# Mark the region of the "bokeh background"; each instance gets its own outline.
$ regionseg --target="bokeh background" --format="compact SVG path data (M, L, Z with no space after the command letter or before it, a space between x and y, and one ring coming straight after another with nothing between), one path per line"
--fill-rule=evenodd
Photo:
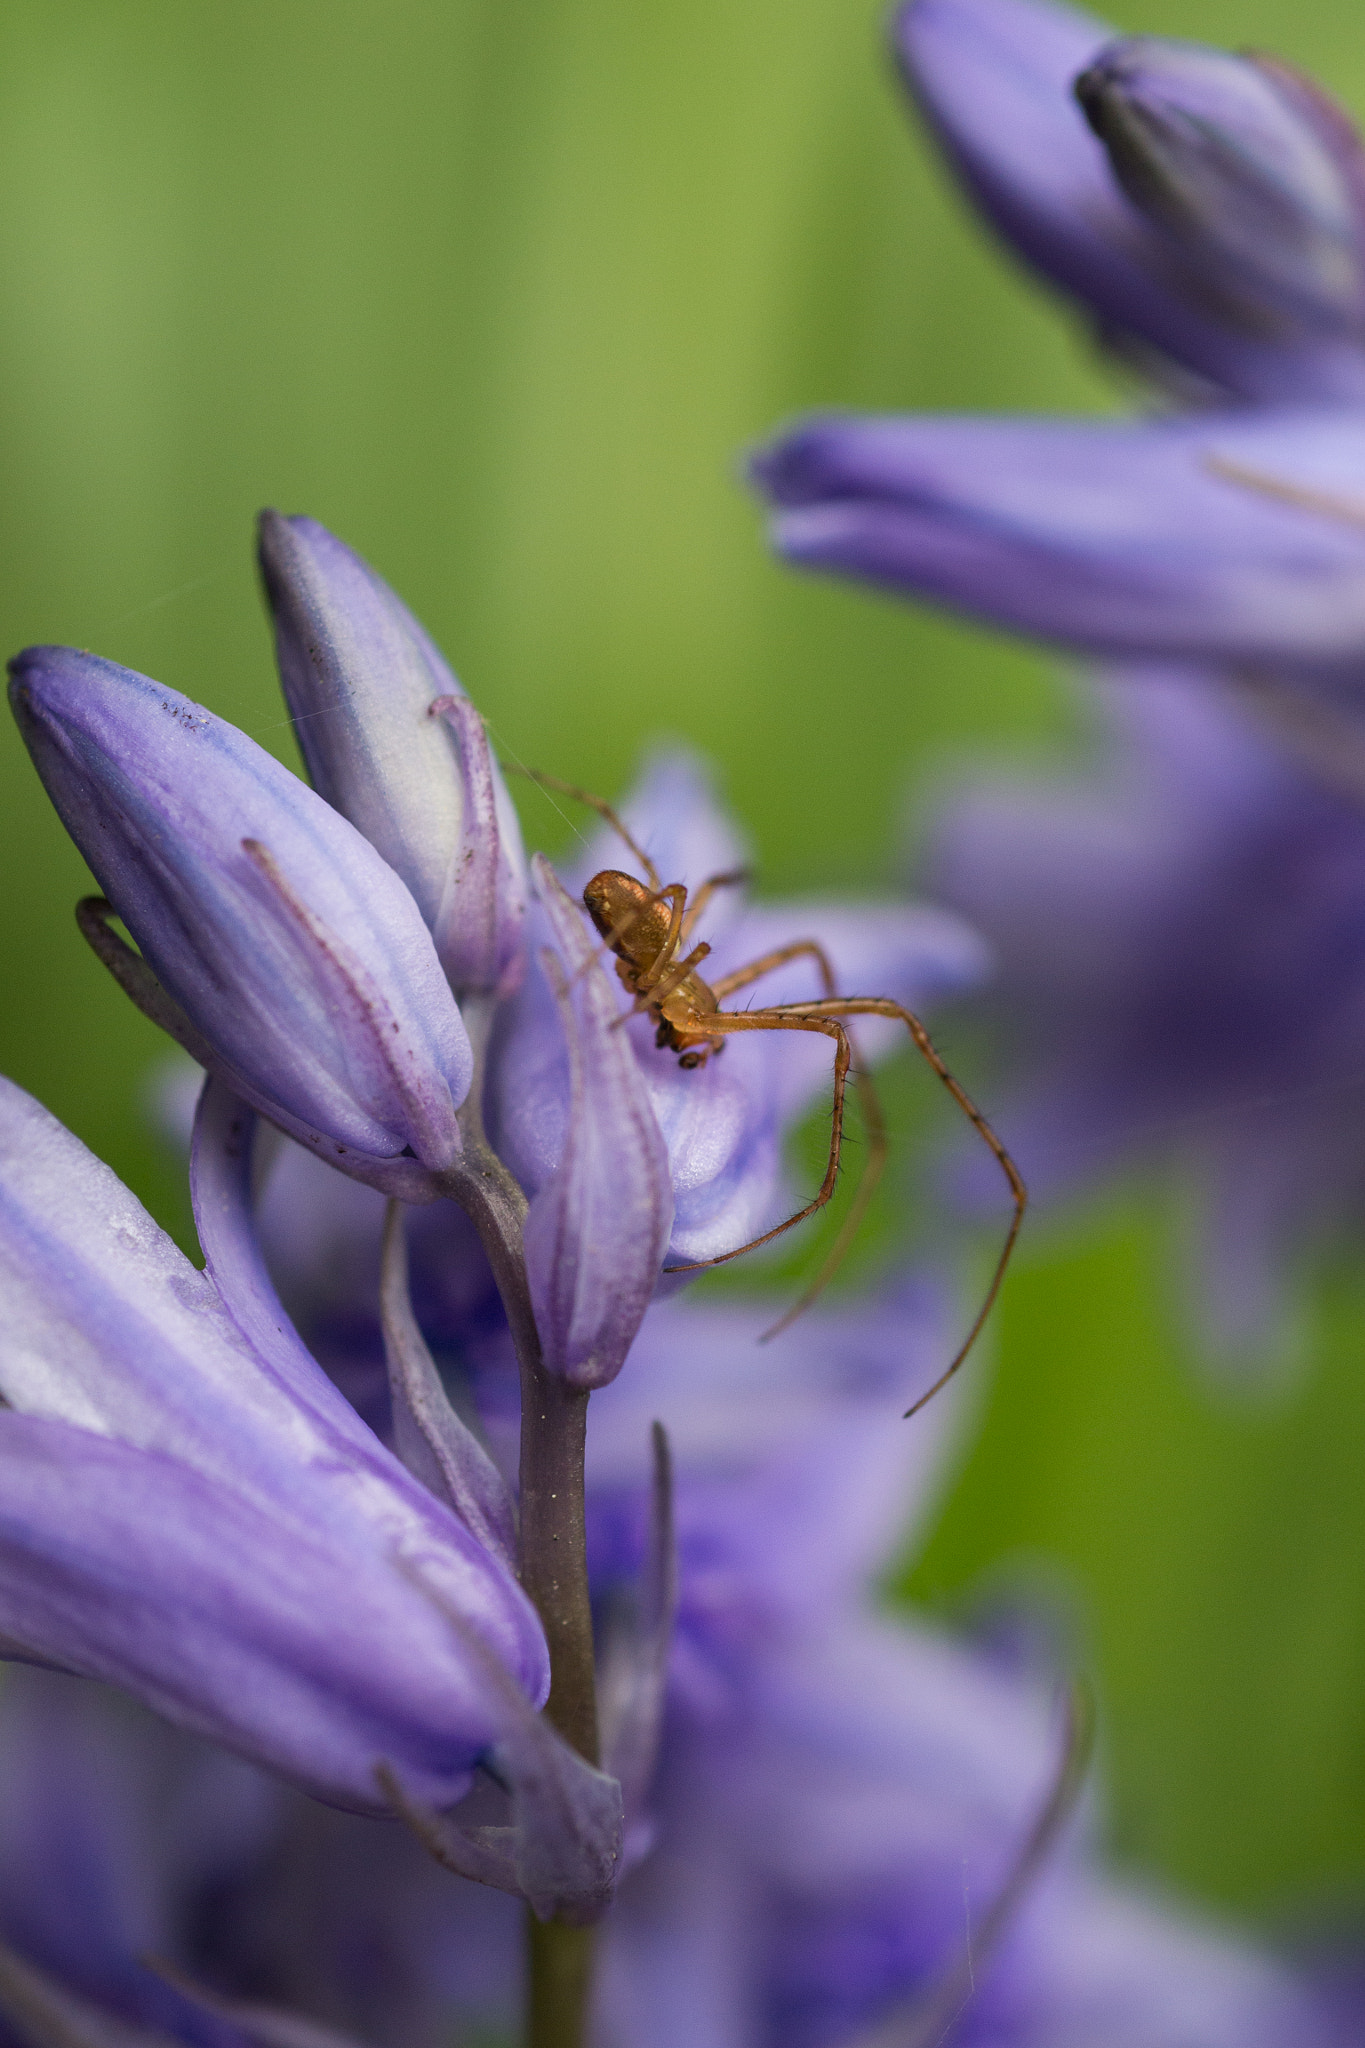
M240 0L4 0L0 8L0 641L84 644L174 683L292 760L251 563L252 516L266 502L318 516L375 561L443 643L509 753L610 792L657 732L684 735L714 756L771 890L899 887L918 802L972 753L1042 755L1075 744L1074 694L1057 664L965 625L795 577L771 563L737 473L743 448L804 406L1106 408L1120 401L1060 312L997 255L957 202L900 101L883 50L880 0ZM1132 1864L1267 1921L1360 1892L1365 1859L1365 1287L1343 1273L1314 1307L1307 1368L1279 1397L1241 1402L1203 1390L1188 1368L1163 1198L1139 1186L1032 1232L979 1375L982 1426L929 1543L896 1590L946 1614L1022 1572L1062 1588L1099 1677L1117 1849ZM0 734L4 896L0 1063L114 1163L167 1221L185 1227L178 1169L145 1117L146 1078L163 1049L79 943L70 914L85 878L8 724ZM1113 10L1122 26L1274 48L1316 71L1365 113L1365 51L1357 0L1136 0ZM922 1093L905 1080L891 1089L902 1158L922 1131ZM971 1028L948 1026L952 1057L989 1090ZM562 844L561 821L532 794L523 809L540 844ZM895 1197L870 1243L884 1252L905 1232Z

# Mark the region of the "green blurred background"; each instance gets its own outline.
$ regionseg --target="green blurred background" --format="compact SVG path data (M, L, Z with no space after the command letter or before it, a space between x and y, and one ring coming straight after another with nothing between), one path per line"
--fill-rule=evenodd
M252 515L266 502L316 515L375 561L442 642L509 752L610 791L659 729L690 736L716 757L773 890L895 883L907 796L974 748L1039 752L1070 729L1068 691L1048 662L979 631L792 576L772 564L735 470L742 449L806 405L1092 408L1115 402L1061 315L996 254L966 216L903 111L882 52L880 0L237 0L228 8L149 0L3 0L0 30L0 641L84 644L175 683L292 760L251 565ZM1355 1891L1365 1873L1365 1486L1365 1291L1344 1280L1321 1308L1311 1371L1278 1402L1236 1405L1197 1389L1167 1295L1168 1242L1153 1199L1137 1192L1070 1224L1037 1230L1007 1293L980 1435L909 1590L950 1613L983 1579L1046 1559L1071 1589L1102 1685L1115 1840L1129 1862L1257 1915ZM144 1078L162 1048L78 942L70 914L84 877L8 725L0 736L6 917L1 1063L111 1160L170 1222L184 1221L174 1165L147 1134ZM1116 10L1124 26L1272 47L1317 71L1365 112L1360 0L1156 0Z

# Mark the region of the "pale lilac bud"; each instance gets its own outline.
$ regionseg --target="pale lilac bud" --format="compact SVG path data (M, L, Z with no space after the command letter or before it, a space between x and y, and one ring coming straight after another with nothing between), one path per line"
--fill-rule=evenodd
M281 680L314 789L356 826L406 882L428 926L449 981L458 994L508 993L520 978L528 880L518 822L478 713L423 628L369 565L315 521L266 510L260 520L260 563L274 621Z
M455 1115L470 1086L472 1058L467 1034L416 906L396 874L354 827L243 733L172 691L97 656L61 648L37 648L11 663L11 701L26 742L59 814L143 956L169 1004L168 1028L266 1115L347 1172L416 1199L435 1193L431 1178L462 1151Z

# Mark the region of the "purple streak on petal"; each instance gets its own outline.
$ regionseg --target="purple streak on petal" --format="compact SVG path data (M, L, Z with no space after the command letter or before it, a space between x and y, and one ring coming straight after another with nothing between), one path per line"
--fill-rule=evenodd
M395 1450L409 1470L451 1508L479 1542L515 1572L517 1537L515 1510L505 1482L483 1445L451 1405L412 1310L408 1286L407 1250L403 1232L405 1212L395 1203L386 1218L381 1291L381 1317L392 1407Z
M407 884L431 932L452 986L460 992L494 988L517 969L527 882L519 824L475 710L424 629L370 566L316 521L267 511L260 520L260 561L274 620L281 679L314 789L358 828Z
M792 560L933 599L1051 640L1101 652L1342 666L1365 658L1365 412L1292 411L1119 425L980 418L815 419L758 457L754 478L776 506L776 545Z
M410 1148L426 1163L447 1163L460 1149L454 1115L468 1088L473 1063L467 1037L416 906L397 876L355 829L244 734L147 678L90 655L50 647L30 650L11 664L11 700L23 733L58 812L162 984L235 1073L290 1116L364 1154L386 1157ZM358 964L386 1000L388 1020L368 1001L335 1009L338 960ZM248 841L265 847L277 886L244 849ZM397 1023L392 1051L375 1043L380 1022Z
M528 1278L548 1368L580 1387L601 1387L618 1373L652 1296L669 1238L673 1209L668 1157L629 1035L616 1027L623 1011L617 989L603 966L584 917L543 858L532 863L536 886L562 960L556 996L569 1051L570 1088L562 1157L532 1200L525 1227ZM547 973L559 966L550 954Z
M1335 336L1295 335L1287 343L1218 308L1169 243L1127 200L1072 94L1073 82L1114 38L1113 28L1093 17L1041 0L914 0L895 17L895 48L907 83L974 202L1027 262L1089 309L1120 342L1128 336L1231 394L1264 402L1294 398L1357 401L1365 396L1365 351Z
M490 750L484 722L475 707L463 696L446 696L433 701L428 715L440 717L456 734L463 787L462 824L446 884L432 928L437 951L453 988L460 993L489 993L503 998L517 988L524 970L522 936L527 908L527 875L519 828Z

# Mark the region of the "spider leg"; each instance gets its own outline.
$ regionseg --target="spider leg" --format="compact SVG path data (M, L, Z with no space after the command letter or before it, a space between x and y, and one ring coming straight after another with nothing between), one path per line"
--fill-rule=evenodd
M661 889L656 883L655 902L670 899L671 910L668 934L650 967L637 975L635 985L639 995L649 995L665 977L670 962L674 959L682 936L687 902L687 891L683 883L675 883Z
M815 940L800 940L776 948L744 966L714 980L711 987L720 1000L753 983L765 975L798 958L809 957L815 961L827 997L836 997L837 987L833 967L823 947Z
M657 892L662 892L661 879L651 860L627 829L617 813L606 801L589 791L541 771L517 763L499 762L503 771L529 780L543 788L569 797L593 809L618 835L644 868L652 888Z
M682 942L686 941L700 916L716 892L721 888L741 885L750 879L750 870L742 868L714 875L704 880L694 894L680 937Z
M808 1005L774 1006L766 1015L775 1018L789 1016L809 1021L875 1014L904 1022L917 1049L996 1158L1008 1185L1014 1206L1010 1224L982 1303L960 1348L940 1377L906 1412L906 1419L915 1414L953 1377L968 1356L998 1296L1024 1217L1028 1199L1026 1186L1006 1148L980 1110L947 1067L920 1019L912 1012L888 998L829 997Z
M794 1015L762 1010L744 1013L718 1012L706 1019L708 1028L720 1036L746 1031L802 1030L822 1034L835 1040L834 1084L830 1154L824 1179L815 1197L796 1213L763 1234L730 1251L710 1258L664 1269L668 1273L692 1272L723 1264L774 1240L827 1204L833 1192L837 1176L842 1140L845 1094L848 1074L853 1061L853 1051L847 1030L837 1019Z
M785 1329L813 1304L842 1265L884 1171L888 1149L885 1119L873 1078L852 1043L852 1071L869 1148L855 1194L831 1248L813 1281L790 1310L762 1335L765 1342ZM806 957L814 961L828 999L837 998L836 976L828 954L818 941L808 939L791 942L775 949L712 983L717 998L729 995L796 959Z

